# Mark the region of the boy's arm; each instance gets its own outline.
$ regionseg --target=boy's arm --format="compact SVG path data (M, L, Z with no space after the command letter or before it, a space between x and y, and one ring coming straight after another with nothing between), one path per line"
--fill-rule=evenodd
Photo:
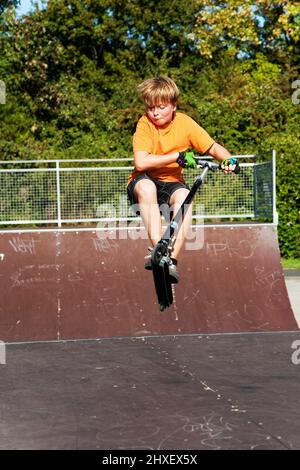
M165 166L168 164L176 162L180 152L176 152L166 155L154 155L149 153L145 151L134 151L134 160L135 166L138 171L147 171L145 170L160 168Z
M231 158L231 154L223 147L219 144L215 142L209 149L207 153L221 162L226 159L227 159Z
M231 154L223 147L219 144L215 142L208 150L208 154L215 158L221 162L226 161L223 165L222 163L222 169L223 167L225 173L229 173L233 172L235 173L239 173L240 169L239 170L239 165L236 159L231 157Z

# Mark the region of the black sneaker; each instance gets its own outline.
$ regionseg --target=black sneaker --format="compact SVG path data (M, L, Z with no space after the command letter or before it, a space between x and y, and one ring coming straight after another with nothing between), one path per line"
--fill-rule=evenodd
M177 271L177 268L176 263L175 265L171 259L170 262L169 267L169 271L170 279L171 283L176 284L179 282L179 275Z
M171 283L176 284L179 282L179 275L177 271L177 265L173 261L172 258L169 263L169 271L170 279ZM145 262L144 266L146 270L152 270L152 267L151 256L153 248L151 247L148 248L148 249L150 253L144 257L145 261Z
M152 247L148 247L148 251L150 252L149 254L145 256L145 262L144 266L146 270L152 270L152 267L151 256L153 248Z

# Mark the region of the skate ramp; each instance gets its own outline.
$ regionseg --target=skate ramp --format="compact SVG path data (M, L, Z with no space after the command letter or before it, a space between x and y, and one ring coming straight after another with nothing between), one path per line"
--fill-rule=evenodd
M196 236L203 239L203 246L193 249L185 250L180 257L179 267L181 281L175 288L175 299L172 307L160 313L156 298L151 274L142 267L148 244L147 240L128 235L127 230L111 232L111 238L99 238L97 231L63 230L22 232L5 232L0 234L0 340L9 342L135 336L141 336L188 333L210 333L274 331L290 331L298 329L289 301L280 262L276 228L272 225L252 225L200 227Z

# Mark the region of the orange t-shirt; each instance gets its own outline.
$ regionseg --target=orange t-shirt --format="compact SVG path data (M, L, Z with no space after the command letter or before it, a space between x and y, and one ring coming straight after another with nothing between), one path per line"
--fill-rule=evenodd
M215 142L204 129L197 124L194 120L185 114L176 112L174 119L165 127L161 128L154 125L148 117L144 115L139 119L133 139L133 151L145 151L151 154L158 155L166 155L172 153L184 151L191 147L204 154ZM184 181L182 173L184 169L175 162L162 167L153 169L149 169L145 172L140 172L134 169L129 178L129 182L134 179L142 173L145 173L152 178L168 182Z

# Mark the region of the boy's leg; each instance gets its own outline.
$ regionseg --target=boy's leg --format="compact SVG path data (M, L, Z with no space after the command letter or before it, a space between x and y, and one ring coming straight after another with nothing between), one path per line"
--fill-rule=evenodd
M177 259L179 253L184 243L189 230L190 229L192 212L192 204L190 204L187 209L181 226L177 235L172 254L172 258ZM171 195L169 203L173 211L174 216L175 216L186 197L189 192L189 190L185 188L180 188L175 191Z
M137 202L139 206L139 210L142 218L150 240L153 246L161 239L162 234L162 230L161 217L157 199L157 190L154 182L149 179L144 178L137 182L134 188L134 195Z

